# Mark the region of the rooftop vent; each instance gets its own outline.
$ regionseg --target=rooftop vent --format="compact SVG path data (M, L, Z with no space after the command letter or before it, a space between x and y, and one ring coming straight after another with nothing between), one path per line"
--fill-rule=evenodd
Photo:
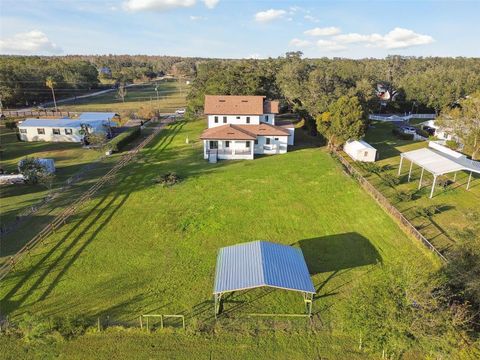
M227 100L220 99L219 102L225 102Z
M241 100L241 102L247 103L249 101L247 100Z

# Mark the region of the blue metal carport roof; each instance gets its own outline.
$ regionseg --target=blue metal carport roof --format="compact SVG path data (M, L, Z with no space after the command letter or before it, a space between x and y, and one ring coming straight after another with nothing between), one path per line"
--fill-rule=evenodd
M315 290L303 255L300 249L285 245L262 241L256 241L222 248L220 249L217 260L215 284L213 293L216 294L265 286L314 294Z

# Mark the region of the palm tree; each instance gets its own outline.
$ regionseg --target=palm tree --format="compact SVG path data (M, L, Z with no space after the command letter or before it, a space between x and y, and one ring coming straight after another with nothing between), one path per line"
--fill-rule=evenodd
M54 86L56 86L56 83L54 79L50 76L46 78L46 86L51 89L52 93L55 110L56 111L58 110L57 107L55 95L54 90Z

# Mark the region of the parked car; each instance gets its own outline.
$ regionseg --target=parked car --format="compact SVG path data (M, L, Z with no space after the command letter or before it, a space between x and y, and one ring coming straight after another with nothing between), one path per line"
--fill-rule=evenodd
M429 126L423 126L422 129L427 132L430 136L434 136L435 134L435 129Z
M412 135L416 134L416 128L411 126L403 125L404 126L400 126L400 131L404 134L412 134Z
M174 112L178 115L184 115L185 113L185 109L178 109Z

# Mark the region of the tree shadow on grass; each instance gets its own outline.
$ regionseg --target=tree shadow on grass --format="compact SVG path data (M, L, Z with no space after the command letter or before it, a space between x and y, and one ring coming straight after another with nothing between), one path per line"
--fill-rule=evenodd
M328 272L344 270L377 263L383 261L376 248L372 245L368 239L355 232L339 234L314 238L306 239L297 242L302 251L310 273L312 275Z

